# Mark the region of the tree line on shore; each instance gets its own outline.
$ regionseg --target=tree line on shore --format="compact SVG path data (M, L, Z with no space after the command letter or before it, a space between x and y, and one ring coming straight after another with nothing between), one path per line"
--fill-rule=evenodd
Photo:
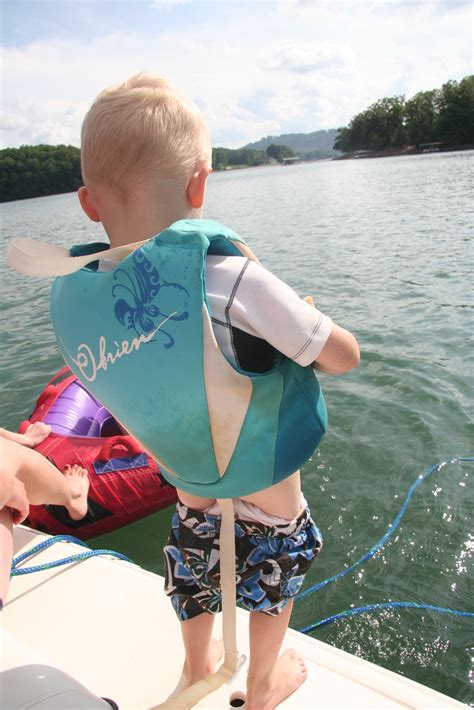
M419 146L423 144L439 143L445 146L468 146L474 144L474 75L470 75L459 81L448 81L439 89L419 92L408 101L403 95L383 98L352 118L347 127L340 128L334 144L334 149L349 153L362 150L379 151L401 148L408 145Z
M0 153L0 202L71 192L76 191L82 184L80 157L80 149L74 146L58 145L60 146L38 145L3 149ZM284 158L294 156L293 152L285 146L270 145L266 150L213 148L212 159L214 170L220 170L240 166L252 166L266 164L273 158L281 162Z
M286 158L295 157L295 153L285 145L272 143L264 150L249 148L230 149L222 147L212 148L212 165L214 170L218 171L236 167L247 166L252 167L267 164L275 160L281 163Z
M0 202L50 195L75 191L82 185L82 180L80 162L80 150L73 146L60 145L56 146L44 145L24 146L18 148L8 148L0 151Z

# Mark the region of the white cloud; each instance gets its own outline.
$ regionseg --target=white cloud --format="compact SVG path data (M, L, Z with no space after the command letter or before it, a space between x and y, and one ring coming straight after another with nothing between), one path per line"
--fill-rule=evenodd
M189 4L193 0L152 0L152 6L161 9L171 9L177 6Z
M66 101L46 101L40 102L28 101L13 104L9 110L2 112L0 119L0 131L2 135L1 147L25 144L69 144L78 145L80 127L86 106L72 106Z
M29 120L23 112L9 110L11 111L0 110L0 130L5 131L20 131L29 128Z
M434 88L451 78L458 79L471 71L470 7L461 4L452 12L433 11L433 3L418 3L416 10L403 3L386 10L388 4L339 1L295 2L286 1L279 6L280 13L265 12L275 6L271 2L226 6L226 21L208 12L204 21L194 14L192 24L167 29L167 14L155 13L160 19L154 32L135 32L125 29L91 39L79 36L72 40L40 40L20 48L11 47L3 49L2 93L5 112L3 136L4 146L30 142L69 142L78 145L82 117L97 93L106 86L123 80L141 70L163 73L200 106L212 131L214 144L236 147L266 135L341 126L375 100L398 92L410 95L422 89ZM188 13L198 6L190 1Z
M343 69L351 63L350 51L342 45L323 43L315 43L304 43L300 42L288 43L269 52L263 59L263 64L267 69L288 71L299 73L307 73L325 69L338 70Z

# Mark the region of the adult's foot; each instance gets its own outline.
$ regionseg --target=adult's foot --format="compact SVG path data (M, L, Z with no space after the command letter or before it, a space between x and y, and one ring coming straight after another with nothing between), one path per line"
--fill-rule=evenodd
M70 500L67 506L68 512L70 516L73 520L80 520L85 517L88 509L87 496L90 485L87 470L77 465L67 465L63 471L70 494Z
M247 701L245 706L246 710L273 710L303 684L307 676L307 671L306 664L303 658L297 655L293 648L284 652L278 659L273 672L270 684L261 685L249 681L247 689Z

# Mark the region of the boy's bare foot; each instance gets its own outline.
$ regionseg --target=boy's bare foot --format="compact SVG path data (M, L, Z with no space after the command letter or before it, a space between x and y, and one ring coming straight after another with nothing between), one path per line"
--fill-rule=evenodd
M167 699L170 700L184 690L198 681L208 677L215 672L220 661L222 661L224 656L224 648L222 639L210 639L209 651L204 675L199 676L199 674L195 675L191 674L191 669L186 668L186 662L181 675L181 676L176 687Z
M304 659L296 654L295 650L291 649L284 652L278 659L272 675L272 681L269 686L263 687L258 687L249 682L247 690L247 701L245 706L246 710L273 710L303 684L307 676L307 669Z
M48 437L52 430L51 426L48 425L42 422L36 422L29 425L24 434L24 445L33 448L38 445Z
M63 471L70 493L70 501L67 507L70 517L74 520L81 520L86 514L88 509L87 496L89 488L89 480L87 470L77 465L69 466L68 464Z

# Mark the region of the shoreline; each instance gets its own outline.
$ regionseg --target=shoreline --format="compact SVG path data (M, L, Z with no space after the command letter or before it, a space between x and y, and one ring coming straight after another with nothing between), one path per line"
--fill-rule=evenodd
M474 150L474 144L457 146L448 146L433 150L427 149L422 150L418 149L414 146L407 146L403 148L378 151L359 151L335 157L323 158L301 159L290 164L284 164L277 162L264 163L260 165L241 165L229 166L223 170L214 170L214 174L227 173L242 170L259 168L280 167L290 167L293 165L297 165L322 162L329 162L349 160L356 160L380 158L434 154L454 152L470 151ZM70 194L77 192L77 190L56 192L40 195L20 197L13 199L0 199L0 204L5 204L33 199Z
M361 159L367 159L391 157L434 154L450 152L458 152L474 150L474 144L454 146L447 146L434 149L421 149L414 146L407 146L400 148L387 149L379 151L362 150L336 157L331 159L333 161Z
M458 152L474 150L474 144L454 146L447 146L434 149L420 149L415 146L407 146L400 148L387 149L379 151L362 150L334 157L305 159L303 156L298 160L288 164L284 164L277 162L265 163L258 165L237 165L229 166L224 169L214 169L213 173L223 173L232 172L237 170L274 167L290 167L294 165L322 162L349 160L354 160L392 157L433 154L452 152Z

